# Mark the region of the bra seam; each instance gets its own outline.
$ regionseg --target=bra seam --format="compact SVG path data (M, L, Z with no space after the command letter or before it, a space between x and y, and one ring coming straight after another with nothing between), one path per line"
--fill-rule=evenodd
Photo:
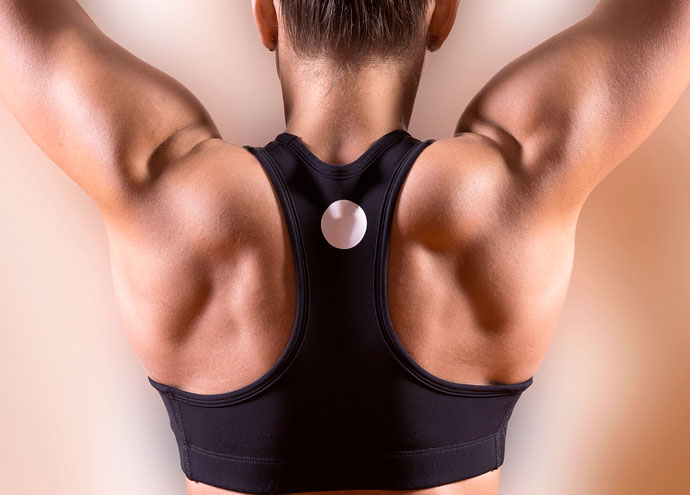
M428 455L467 448L487 443L494 443L501 434L500 431L486 436L458 443L410 450L405 450L372 454L368 453L352 452L326 455L320 454L316 454L312 457L296 458L273 458L253 456L247 456L228 454L204 448L190 443L189 445L190 449L207 455L211 455L217 457L252 463L281 464L290 464L304 462L311 462L326 457L332 459L352 457L371 459L410 457Z
M507 424L516 404L519 399L520 395L516 395L507 408L506 412L499 426L496 438L496 467L499 467L503 462L505 454L505 439L507 431ZM500 438L502 434L502 439Z
M182 442L182 456L183 470L184 472L190 480L193 480L190 467L189 456L189 443L186 436L184 425L179 405L174 399L170 398L175 412L176 419Z
M388 139L379 143L378 148L372 151L370 147L360 158L370 151L366 161L351 171L325 170L313 161L313 157L307 154L299 145L295 143L295 139L291 138L287 141L284 144L297 153L302 160L314 171L326 177L336 179L346 179L361 174L384 152L388 149L396 142L395 135L390 135ZM410 135L408 134L400 140L409 139Z

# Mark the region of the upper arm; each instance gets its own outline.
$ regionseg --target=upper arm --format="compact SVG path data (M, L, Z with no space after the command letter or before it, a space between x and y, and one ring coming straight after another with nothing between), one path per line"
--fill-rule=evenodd
M501 151L520 189L547 211L569 213L577 212L593 188L646 139L673 106L690 80L690 3L686 0L658 0L623 4L618 0L600 3L589 16L514 60L489 81L473 99L463 113L456 127L456 133L473 132L489 137Z
M212 120L199 101L179 82L136 57L102 33L77 2L36 2L0 9L0 93L13 114L37 145L88 194L105 214L116 215L138 200L138 194L161 170L162 166L182 156L202 141L220 136ZM42 9L51 9L47 17Z

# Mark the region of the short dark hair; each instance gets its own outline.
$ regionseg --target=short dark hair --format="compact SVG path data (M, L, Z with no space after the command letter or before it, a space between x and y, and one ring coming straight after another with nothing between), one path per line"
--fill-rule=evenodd
M426 45L425 15L431 0L280 0L280 9L287 36L291 43L297 56L303 59L325 59L332 62L338 67L351 67L374 61L392 60L401 62L409 57L410 51Z

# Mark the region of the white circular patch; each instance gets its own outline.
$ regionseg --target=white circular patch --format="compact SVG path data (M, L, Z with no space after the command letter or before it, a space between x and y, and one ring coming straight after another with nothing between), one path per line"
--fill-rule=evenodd
M326 240L333 246L340 249L349 249L357 245L362 239L366 231L367 225L367 219L364 210L357 204L348 200L343 199L332 202L324 212L321 219L321 230Z

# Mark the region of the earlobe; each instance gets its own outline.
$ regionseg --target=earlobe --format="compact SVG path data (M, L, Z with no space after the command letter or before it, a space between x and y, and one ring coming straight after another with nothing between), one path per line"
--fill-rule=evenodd
M278 26L276 10L272 0L253 0L253 12L257 28L258 28L262 43L269 51L275 51L277 44L277 32Z
M430 32L428 32L427 35L426 43L427 49L431 52L432 52L436 51L437 47L435 46L436 44L436 37Z
M427 42L427 47L430 52L438 50L450 33L454 24L459 3L459 0L436 0L428 29Z

